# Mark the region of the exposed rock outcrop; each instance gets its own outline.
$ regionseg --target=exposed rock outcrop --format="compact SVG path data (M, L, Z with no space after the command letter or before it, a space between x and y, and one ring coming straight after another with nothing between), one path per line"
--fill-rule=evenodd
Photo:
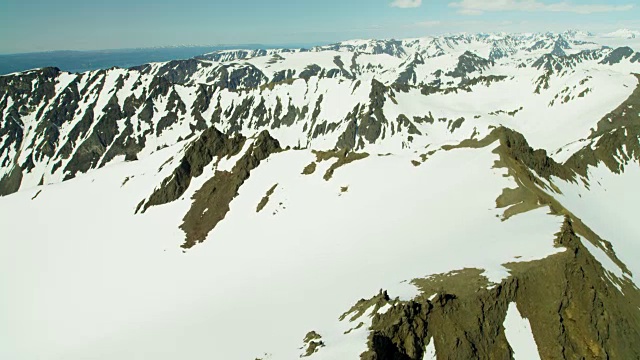
M181 228L186 233L186 239L182 247L187 249L205 240L210 231L224 218L229 210L229 204L238 194L238 190L249 177L251 171L272 154L281 151L279 142L271 137L266 130L259 134L243 156L235 164L231 171L216 171L214 176L205 183L193 196L193 204L185 216Z
M175 169L171 175L164 180L158 189L156 189L146 202L142 203L142 213L152 206L165 204L176 200L182 196L189 186L193 178L200 176L207 165L211 164L214 159L237 154L241 149L246 139L240 135L232 138L223 134L214 127L211 127L201 134L199 138L192 142L186 150L179 166Z
M621 293L608 279L601 265L586 249L574 231L571 220L567 217L555 241L567 250L545 259L531 262L507 264L511 271L511 276L492 288L482 287L467 291L456 289L456 277L441 285L439 294L430 300L423 296L411 301L397 303L385 313L374 315L368 344L369 350L362 354L362 359L384 359L421 360L429 339L433 338L438 359L512 359L513 351L505 336L503 325L509 303L515 302L520 312L530 323L541 359L607 359L611 358L632 359L640 357L640 313L637 309L640 299L638 289L627 280Z
M640 162L640 116L637 111L640 107L640 75L636 75L639 83L628 99L598 122L596 129L592 131L585 146L573 154L564 164L583 177L588 177L588 168L597 166L601 161L613 172L618 174L624 171L625 166L631 161Z

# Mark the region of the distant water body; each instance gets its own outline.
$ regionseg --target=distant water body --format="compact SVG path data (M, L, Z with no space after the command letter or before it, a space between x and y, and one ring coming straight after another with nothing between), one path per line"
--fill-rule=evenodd
M243 45L241 46L180 47L166 48L127 49L88 51L59 51L31 53L0 55L0 75L38 68L47 67L57 67L64 71L73 72L79 72L116 67L127 68L152 62L160 62L181 59L187 59L213 51L238 48L245 49L251 49L266 48L262 45Z

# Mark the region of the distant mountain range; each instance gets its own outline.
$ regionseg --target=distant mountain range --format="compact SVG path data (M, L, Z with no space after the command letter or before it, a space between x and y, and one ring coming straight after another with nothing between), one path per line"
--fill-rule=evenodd
M146 48L117 49L82 51L56 51L10 54L0 54L0 75L44 67L56 67L69 72L82 72L117 67L126 68L152 62L160 62L179 59L187 59L211 51L238 48L238 45L213 45L209 46L191 45L173 46ZM253 49L265 48L263 44L244 44L242 48Z
M639 38L640 36L640 31L635 31L627 29L622 29L609 33L607 33L602 36L607 37L614 37L628 39L632 39Z

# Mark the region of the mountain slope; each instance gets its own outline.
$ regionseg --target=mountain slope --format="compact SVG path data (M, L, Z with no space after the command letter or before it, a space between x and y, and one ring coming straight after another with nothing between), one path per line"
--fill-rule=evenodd
M580 40L585 34L568 32L561 34L483 34L386 41L359 40L305 50L222 51L192 59L72 75L50 67L0 78L0 287L8 294L0 299L0 358L128 359L143 358L328 359L520 358L535 348L540 358L640 358L640 304L636 205L640 200L632 188L640 179L640 66L633 50L607 48Z

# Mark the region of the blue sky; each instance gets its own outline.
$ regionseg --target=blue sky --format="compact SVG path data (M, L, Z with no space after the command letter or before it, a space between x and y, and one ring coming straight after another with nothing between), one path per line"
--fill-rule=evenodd
M0 0L0 53L8 53L59 50L78 50L182 45L255 44L303 44L326 43L355 38L401 38L453 32L532 31L556 31L577 28L598 32L610 31L620 28L640 29L640 4L635 0L341 0L172 0L48 0Z

